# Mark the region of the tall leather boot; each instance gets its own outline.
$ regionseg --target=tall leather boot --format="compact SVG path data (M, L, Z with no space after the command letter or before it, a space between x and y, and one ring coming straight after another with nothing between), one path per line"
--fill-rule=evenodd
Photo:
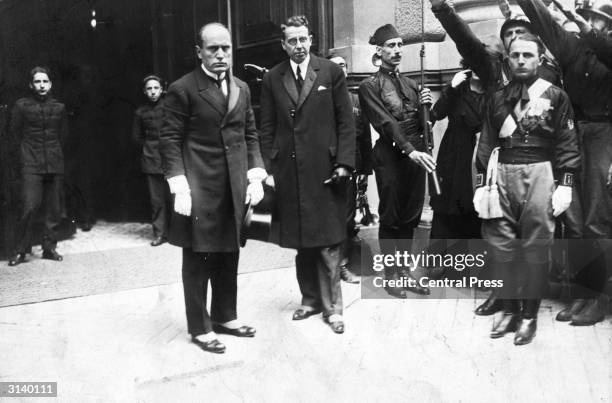
M521 322L515 335L514 342L515 345L522 345L529 344L535 336L537 328L537 316L541 302L541 300L547 291L548 266L548 262L542 262L538 263L528 263L527 283L525 285L525 294L527 298L523 300L523 310Z

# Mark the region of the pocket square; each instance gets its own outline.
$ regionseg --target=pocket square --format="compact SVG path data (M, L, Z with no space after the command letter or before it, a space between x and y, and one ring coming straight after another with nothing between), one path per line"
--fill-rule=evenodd
M322 85L320 86L319 86L317 90L320 91L326 90L328 88Z

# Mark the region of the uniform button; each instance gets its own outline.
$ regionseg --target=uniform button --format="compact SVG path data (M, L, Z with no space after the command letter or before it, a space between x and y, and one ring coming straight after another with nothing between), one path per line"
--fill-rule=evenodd
M295 152L292 152L290 156L291 156L292 159L295 159L296 156Z
M229 150L229 147L227 146L225 146L225 150Z

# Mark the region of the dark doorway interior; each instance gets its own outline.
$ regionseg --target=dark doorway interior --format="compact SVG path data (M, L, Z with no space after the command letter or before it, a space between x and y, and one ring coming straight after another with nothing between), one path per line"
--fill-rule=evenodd
M194 42L195 32L203 23L219 20L225 7L221 0L60 0L50 1L28 0L5 0L0 3L0 136L1 163L0 222L4 233L0 243L0 251L10 249L15 216L19 210L19 174L16 170L16 149L11 149L6 128L12 106L17 99L28 94L28 71L35 65L49 66L53 73L53 94L68 107L71 133L65 148L68 220L89 214L98 219L128 221L148 221L150 217L148 196L144 180L140 172L139 149L129 140L134 109L145 100L141 90L141 78L154 71L170 82L193 68L195 64ZM95 30L90 26L94 9L97 24Z

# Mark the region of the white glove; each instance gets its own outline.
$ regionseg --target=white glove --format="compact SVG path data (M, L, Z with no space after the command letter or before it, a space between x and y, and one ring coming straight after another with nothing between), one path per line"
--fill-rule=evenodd
M174 211L182 215L187 216L191 216L192 202L189 185L186 179L185 175L179 175L167 179L170 188L170 192L175 195L174 207Z
M571 203L572 199L572 188L569 186L559 185L553 193L552 198L553 216L556 217L563 213L564 211L568 209Z
M167 179L169 186L171 194L176 194L191 191L185 175L178 175Z
M455 74L451 82L452 89L453 88L457 88L462 83L467 80L467 73L471 71L469 70L463 70Z
M265 180L265 184L273 188L275 187L275 183L274 178L272 175L269 175Z
M250 203L254 206L260 203L264 196L264 192L263 187L261 181L256 181L251 183L247 186L246 195L246 199L245 203L252 202Z
M176 213L186 216L190 216L192 207L192 199L189 191L175 194L174 209Z
M481 213L480 208L481 208L482 200L483 197L485 192L485 188L486 187L482 186L475 189L474 198L473 196L473 201L474 209L480 217Z

